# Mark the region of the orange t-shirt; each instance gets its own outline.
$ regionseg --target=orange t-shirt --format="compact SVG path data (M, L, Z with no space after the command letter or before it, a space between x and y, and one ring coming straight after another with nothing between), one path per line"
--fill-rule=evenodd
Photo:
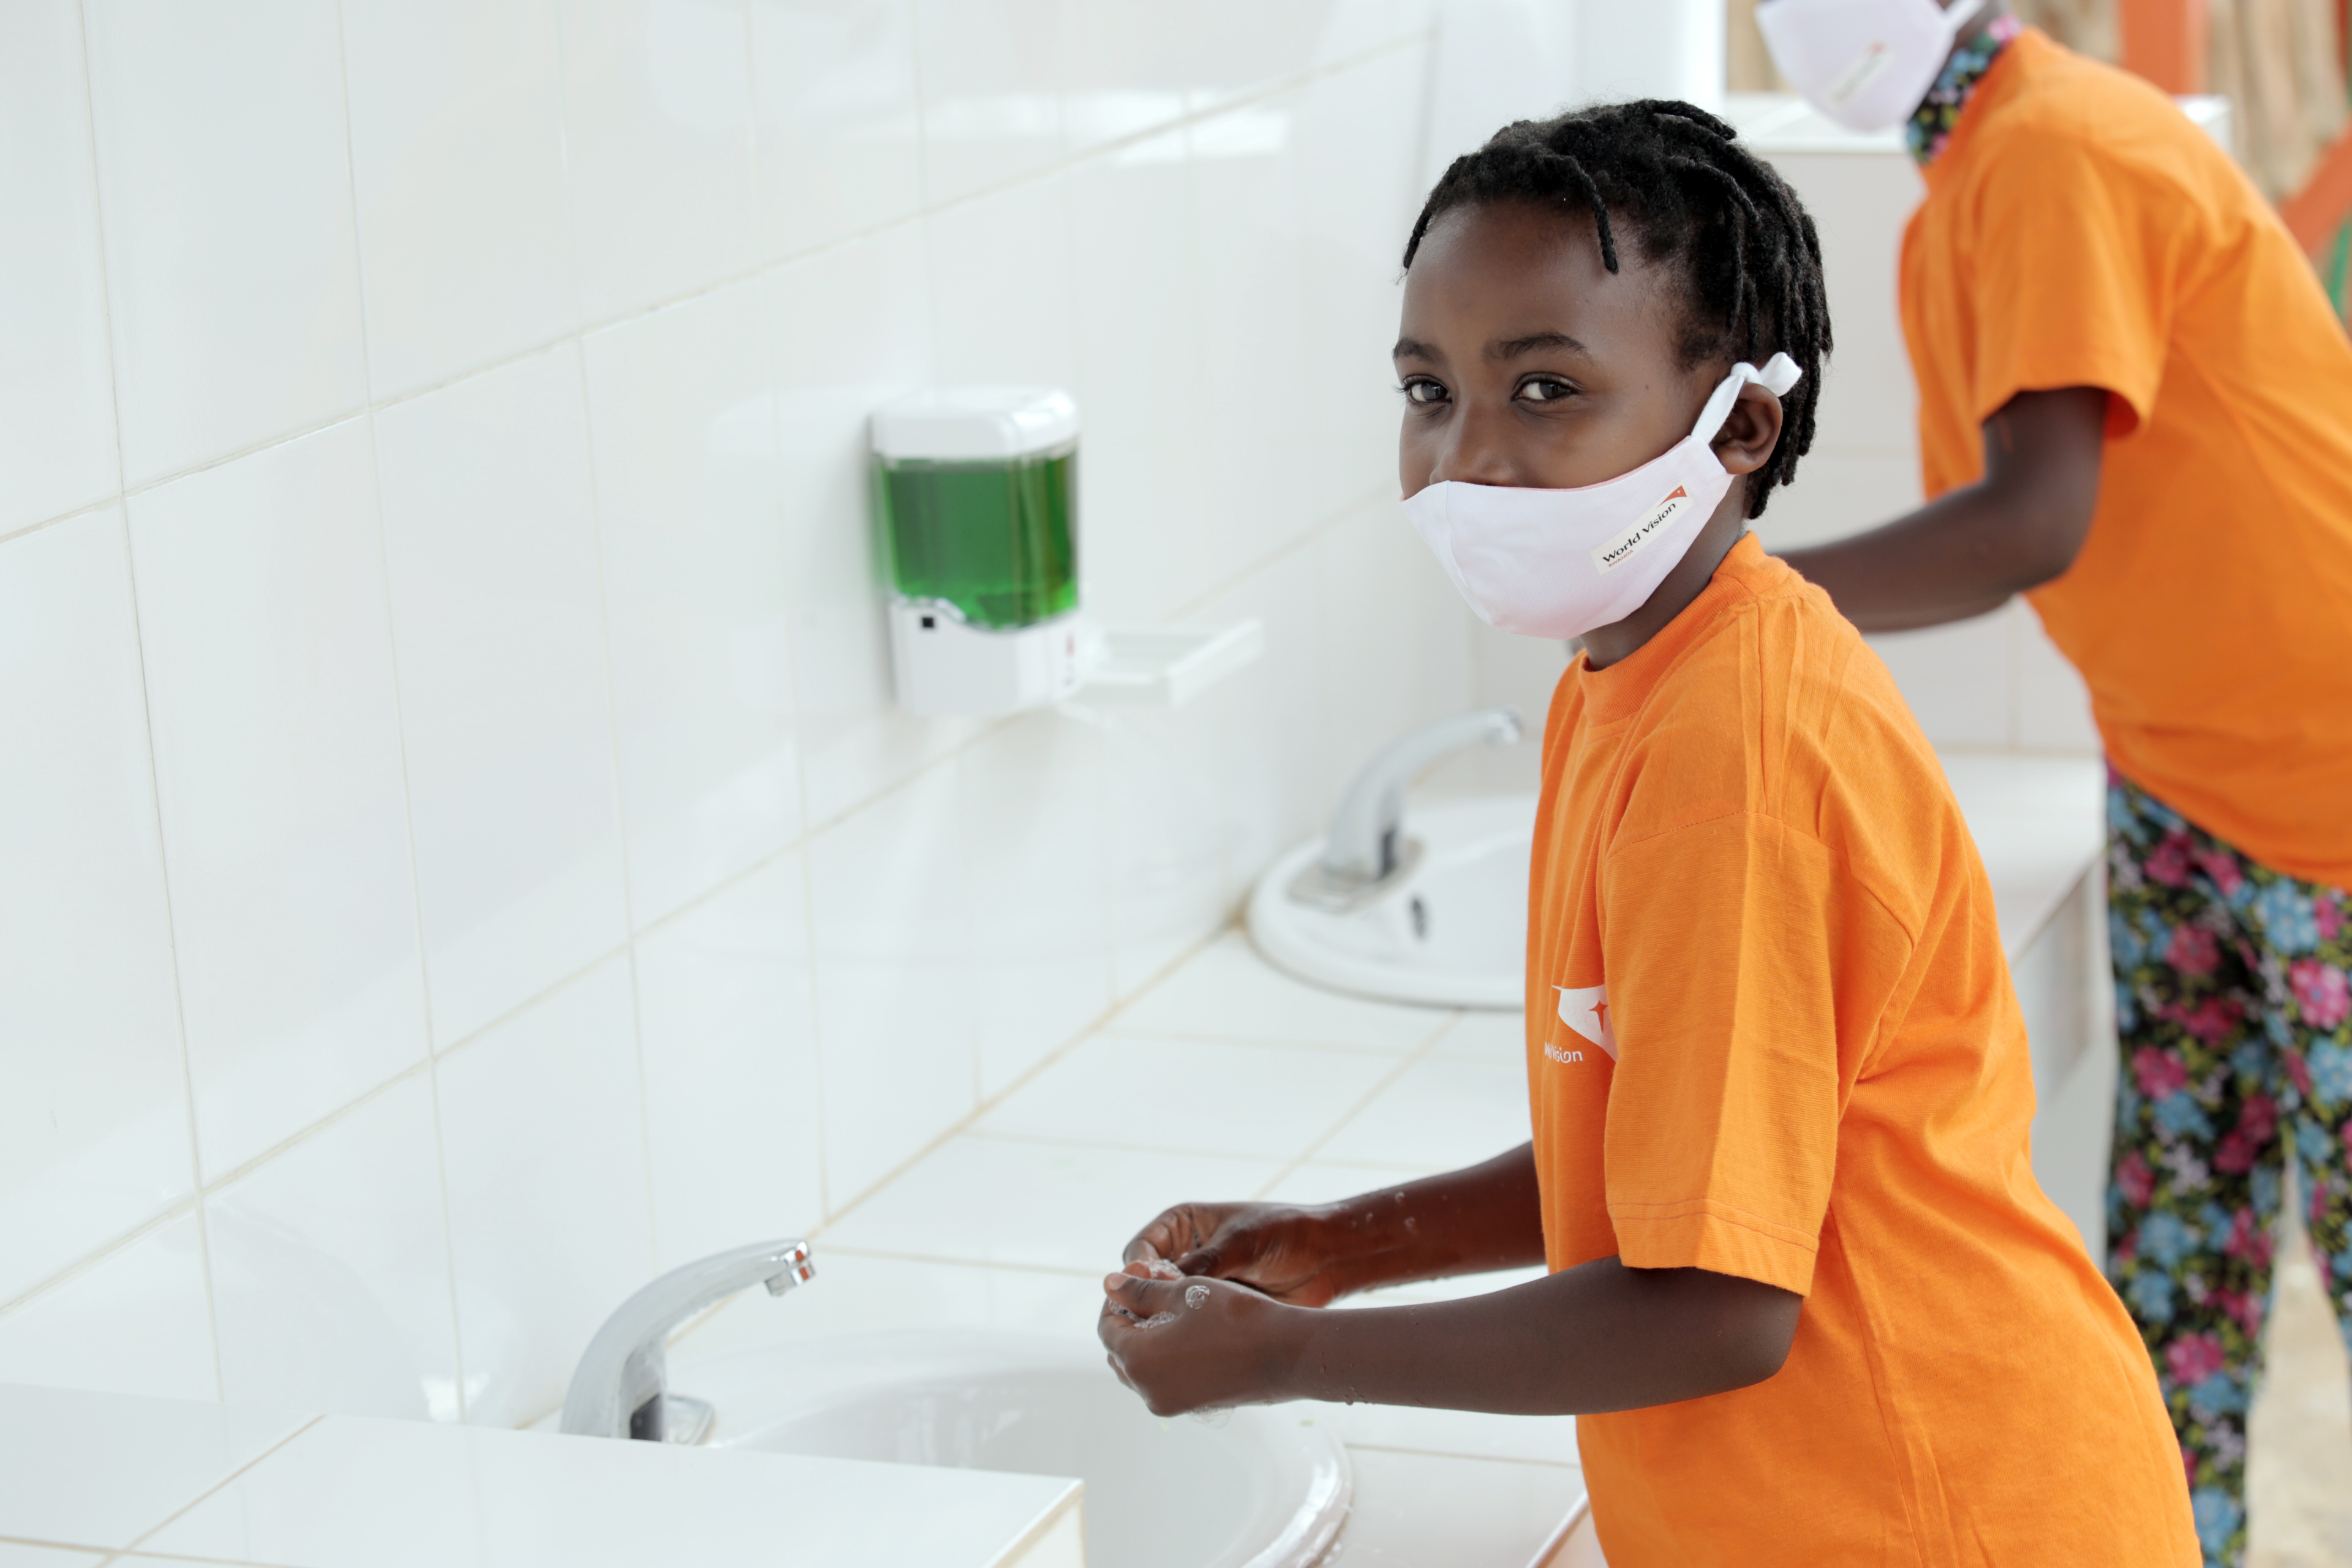
M2204 828L2265 865L2308 880L2352 888L2352 346L2279 217L2221 149L2154 88L2027 31L2011 43L1974 89L1948 145L1925 172L1928 195L1906 230L1901 268L1902 320L1917 383L1925 487L1932 497L1981 477L1983 422L2020 391L2094 385L2111 394L2098 504L2085 545L2070 571L2029 595L2053 639L2084 676L2109 758L2119 771Z
M2140 1335L2030 1167L2031 1063L1983 868L1937 763L1885 668L1832 605L1748 535L1698 598L1639 652L1601 671L1571 663L1550 708L1531 878L1528 1063L1547 1257L1555 1271L1612 1254L1634 1268L1697 1267L1768 1282L1806 1297L1790 1355L1774 1378L1732 1393L1578 1421L1600 1540L1614 1568L1895 1564L2199 1565L2180 1455Z

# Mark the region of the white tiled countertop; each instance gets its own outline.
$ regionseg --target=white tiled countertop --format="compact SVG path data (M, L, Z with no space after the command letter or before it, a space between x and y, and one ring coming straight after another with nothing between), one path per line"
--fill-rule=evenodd
M1075 1568L1076 1483L1044 1478L591 1439L432 1423L258 1412L188 1402L0 1385L0 1568L67 1568L67 1564L200 1563L279 1568L642 1568L646 1564L820 1563L830 1568Z

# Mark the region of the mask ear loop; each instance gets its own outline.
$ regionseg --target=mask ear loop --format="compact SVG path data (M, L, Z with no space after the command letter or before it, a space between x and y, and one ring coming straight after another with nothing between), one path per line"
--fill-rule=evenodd
M1772 392L1776 397L1784 395L1802 378L1802 370L1784 351L1772 355L1761 369L1743 361L1737 364L1710 397L1692 432L1690 440L1710 442L1727 418L1740 388L1751 381Z

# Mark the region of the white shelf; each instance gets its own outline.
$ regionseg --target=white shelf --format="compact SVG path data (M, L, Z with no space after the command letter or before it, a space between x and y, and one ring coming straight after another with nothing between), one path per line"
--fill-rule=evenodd
M1098 647L1076 699L1083 703L1172 707L1182 704L1218 681L1257 659L1265 650L1262 623L1255 618L1220 628L1105 629L1100 632Z

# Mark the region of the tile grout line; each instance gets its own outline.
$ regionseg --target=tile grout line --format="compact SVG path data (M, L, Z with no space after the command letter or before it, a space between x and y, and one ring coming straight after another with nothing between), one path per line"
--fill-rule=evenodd
M166 963L170 969L192 1191L188 1201L197 1226L199 1268L215 1395L224 1394L218 1319L205 1209L203 1200L204 1172L177 941L177 914L173 906L171 871L165 837L152 703L139 600L137 569L126 492L115 500L134 659L139 674L142 730L148 755L147 779L155 836L155 863L163 897ZM108 269L103 195L95 128L97 112L87 5L76 4L87 132L91 160L93 221L99 250L99 283L106 335L110 408L112 416L115 478L119 489L124 477L120 382L112 327L112 289ZM143 1234L155 1234L172 1220L161 1215ZM128 1239L105 1254L113 1257L132 1244ZM45 1289L38 1284L22 1300Z
M623 931L629 990L629 1019L636 1087L636 1109L641 1178L646 1201L645 1242L650 1276L659 1274L661 1262L656 1207L653 1146L636 931L636 889L624 777L613 638L610 583L603 522L604 500L584 340L575 339L573 351L575 379L587 461L589 493L589 537L595 567L600 673L608 754L612 771L610 805L623 899Z
M131 1540L121 1551L131 1552L287 1447L328 1418L321 1414L313 1415L257 1455L235 1469L176 1510Z

